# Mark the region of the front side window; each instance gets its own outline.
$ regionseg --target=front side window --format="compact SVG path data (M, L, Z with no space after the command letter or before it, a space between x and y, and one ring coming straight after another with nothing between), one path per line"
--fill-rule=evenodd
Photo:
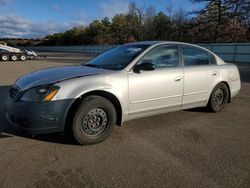
M207 65L212 64L210 54L209 56L208 52L202 50L197 48L191 47L182 47L182 52L184 60L184 65L187 66L192 66Z
M154 65L156 69L166 68L171 67L177 67L179 63L178 52L177 47L162 46L164 47L159 47L155 48L148 53L140 60L139 64L148 63L150 63Z

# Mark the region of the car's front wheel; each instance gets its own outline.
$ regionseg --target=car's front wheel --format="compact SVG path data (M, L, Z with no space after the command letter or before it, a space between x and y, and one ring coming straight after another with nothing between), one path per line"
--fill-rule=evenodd
M73 122L72 129L74 137L80 144L85 145L93 144L98 143L106 139L111 133L116 122L116 111L112 103L108 100L103 97L97 96L88 96L83 100L81 105L78 109L74 117Z
M208 108L213 112L218 112L222 110L225 106L228 101L230 96L229 95L229 90L225 83L219 83L213 90L210 97L208 105Z

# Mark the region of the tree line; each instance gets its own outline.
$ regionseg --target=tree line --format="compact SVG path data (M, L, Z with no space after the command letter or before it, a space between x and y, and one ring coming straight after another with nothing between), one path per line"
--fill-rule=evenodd
M165 11L157 12L156 8L152 5L148 6L139 6L134 2L130 2L127 14L117 14L111 19L106 17L100 20L95 20L87 26L83 26L75 27L65 32L53 34L45 37L44 42L40 45L76 45L105 44L120 44L137 41L150 40L162 40L181 41L195 43L206 43L229 42L250 42L250 0L189 0L193 3L201 3L205 6L202 9L189 12L181 8L177 10L173 9L173 4L170 3L165 6Z

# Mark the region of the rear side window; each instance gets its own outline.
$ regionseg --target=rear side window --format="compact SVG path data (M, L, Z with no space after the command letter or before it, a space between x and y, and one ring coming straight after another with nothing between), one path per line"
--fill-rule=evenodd
M208 52L201 50L197 48L189 47L182 47L182 52L184 60L184 65L187 66L194 66L205 65L214 64L214 63L211 57L212 54L209 54Z

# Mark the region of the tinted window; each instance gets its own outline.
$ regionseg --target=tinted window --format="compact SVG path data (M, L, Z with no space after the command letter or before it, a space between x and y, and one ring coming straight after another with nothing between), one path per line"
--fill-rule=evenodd
M170 47L164 46L162 47L158 47L153 49L140 60L139 64L146 63L151 63L155 65L156 69L171 67L177 67L178 65L178 51L176 47Z
M110 50L106 52L95 58L85 65L88 66L94 66L106 69L119 70L123 69L124 68L134 59L147 48L149 47L149 45L137 44L134 44L130 45L123 45Z
M201 50L197 48L186 47L182 47L182 52L184 60L184 65L187 66L204 65L209 65L210 63L210 57L208 53L208 52Z

